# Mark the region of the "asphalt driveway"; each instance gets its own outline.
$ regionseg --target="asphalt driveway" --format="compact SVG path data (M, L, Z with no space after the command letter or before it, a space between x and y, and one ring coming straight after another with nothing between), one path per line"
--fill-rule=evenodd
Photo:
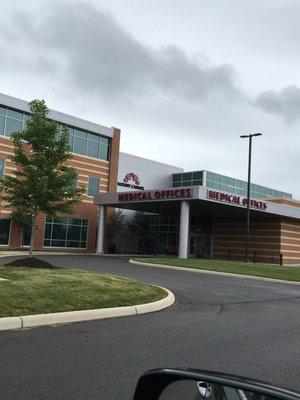
M167 287L174 292L176 299L175 305L164 311L145 315L79 323L68 325L0 333L0 399L57 399L123 399L131 399L137 379L146 370L158 367L187 367L227 372L265 381L272 384L300 391L300 287L262 282L252 280L206 275L140 266L128 264L127 259L82 255L68 255L60 256L49 255L40 257L57 265L76 267L133 278Z

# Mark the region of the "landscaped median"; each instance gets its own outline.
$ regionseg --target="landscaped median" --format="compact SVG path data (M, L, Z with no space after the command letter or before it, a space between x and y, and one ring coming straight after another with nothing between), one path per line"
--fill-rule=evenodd
M77 269L61 268L37 268L0 266L0 278L8 279L0 282L0 330L23 328L28 327L106 318L128 315L132 315L161 310L173 304L175 299L172 293L166 289L129 279L89 272Z
M227 275L239 277L250 277L254 279L262 279L270 281L279 281L292 283L296 284L300 284L300 267L282 267L271 264L237 262L233 261L224 261L209 259L184 259L161 257L154 257L152 258L136 258L130 262L141 264L157 266L181 270L189 269L195 272Z

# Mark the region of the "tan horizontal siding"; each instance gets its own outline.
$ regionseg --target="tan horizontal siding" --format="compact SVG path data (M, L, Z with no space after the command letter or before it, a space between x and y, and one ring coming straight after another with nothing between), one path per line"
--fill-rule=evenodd
M284 218L282 218L281 227L281 252L283 255L283 259L284 263L300 263L300 220L295 220Z
M215 219L213 226L212 244L213 256L217 258L228 258L228 250L230 250L230 258L235 259L243 260L245 256L245 245L246 225L244 220L242 221L236 218L234 220L225 218L221 220ZM277 262L280 255L280 218L276 219L273 221L269 219L251 217L253 218L250 224L249 258L252 258L255 251L257 260L264 260L270 262Z

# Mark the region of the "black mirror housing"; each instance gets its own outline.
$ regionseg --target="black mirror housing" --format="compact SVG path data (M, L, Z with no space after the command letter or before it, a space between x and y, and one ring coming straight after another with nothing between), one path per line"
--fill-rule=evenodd
M264 383L255 381L240 377L224 374L205 371L199 371L191 369L166 369L157 369L149 371L142 375L138 381L134 396L134 400L160 400L163 392L171 384L182 381L194 381L195 383L206 382L210 385L221 385L221 387L233 388L239 394L243 397L243 393L252 393L256 399L263 399L296 400L300 400L300 394L288 390L280 389ZM183 400L189 400L188 398Z

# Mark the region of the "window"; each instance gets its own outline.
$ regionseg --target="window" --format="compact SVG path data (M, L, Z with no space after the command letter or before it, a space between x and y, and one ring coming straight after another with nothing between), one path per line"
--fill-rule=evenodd
M0 160L0 179L2 179L4 175L4 170L5 160L1 159Z
M7 118L6 122L5 135L6 136L10 137L13 132L21 131L22 129L22 121L15 120L10 118Z
M0 219L0 245L8 245L9 243L10 229L10 225L11 221L7 219Z
M75 248L86 248L87 244L87 236L88 222L87 220L70 218L56 218L52 219L46 219L44 242L44 247L52 247Z
M86 155L87 139L86 141L87 135L87 133L75 129L74 132L74 153L83 154L81 155Z
M0 135L4 135L5 121L5 117L0 114Z
M111 139L103 136L69 126L67 126L69 137L69 144L71 152L96 158L108 161L109 159ZM12 132L21 131L26 128L26 123L30 117L30 115L23 112L16 111L5 107L0 107L0 135L10 137ZM63 125L59 124L61 129Z
M94 196L98 194L99 192L99 178L95 177L89 177L88 182L88 193L86 193L90 196Z
M88 135L87 148L87 154L88 156L98 158L99 156L100 141L100 137L96 135L90 134Z

